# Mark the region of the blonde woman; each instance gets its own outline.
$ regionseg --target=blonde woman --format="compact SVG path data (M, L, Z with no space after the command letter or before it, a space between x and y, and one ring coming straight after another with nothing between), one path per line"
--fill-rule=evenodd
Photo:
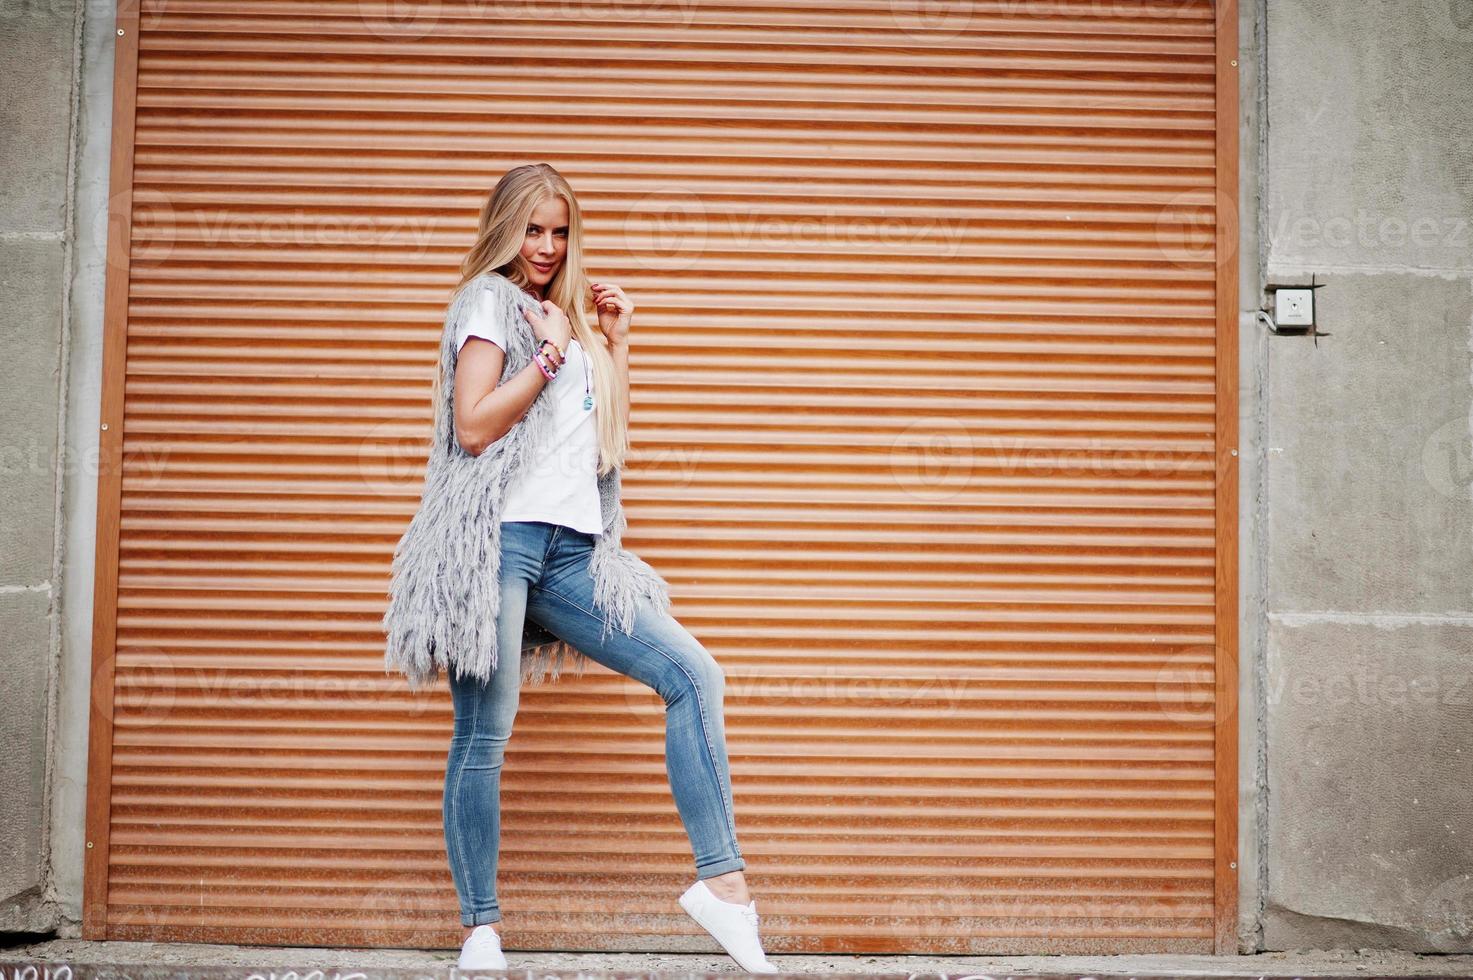
M736 834L723 720L724 674L714 658L669 612L668 583L619 543L625 524L618 479L628 446L628 355L633 303L618 284L587 281L581 251L581 214L572 189L554 167L540 163L513 168L499 181L482 208L477 241L462 263L462 280L448 308L434 393L436 425L420 508L395 551L391 603L385 616L386 664L420 686L447 672L455 716L443 798L444 833L464 931L459 967L505 970L496 882L500 828L500 775L522 685L572 658L582 668L587 657L656 690L666 706L666 764L673 797L692 846L696 879L676 900L748 972L777 972L764 955Z

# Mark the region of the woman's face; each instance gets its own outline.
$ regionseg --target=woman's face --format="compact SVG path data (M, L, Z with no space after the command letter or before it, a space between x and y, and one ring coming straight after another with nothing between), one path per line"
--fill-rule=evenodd
M541 295L545 296L547 287L566 259L568 236L568 205L561 197L549 197L539 203L530 216L521 252L531 283Z

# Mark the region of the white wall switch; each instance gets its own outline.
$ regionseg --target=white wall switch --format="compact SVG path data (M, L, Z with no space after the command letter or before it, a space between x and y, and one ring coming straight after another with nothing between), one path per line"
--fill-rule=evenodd
M1314 299L1313 290L1308 288L1280 288L1275 291L1275 322L1278 327L1293 326L1314 326Z

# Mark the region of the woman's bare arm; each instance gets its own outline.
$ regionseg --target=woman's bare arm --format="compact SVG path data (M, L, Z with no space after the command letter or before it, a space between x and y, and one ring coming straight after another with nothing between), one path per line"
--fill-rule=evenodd
M599 319L599 326L614 364L615 374L615 402L627 425L631 410L628 359L628 345L630 326L634 309L633 304L618 285L607 283L591 283L594 307Z
M477 457L490 445L502 437L524 416L548 380L534 360L504 383L498 384L505 361L505 352L494 343L479 337L471 337L460 352L455 373L454 414L456 440L467 453Z
M503 383L498 383L505 363L505 351L490 340L473 336L464 345L458 357L455 379L454 414L456 440L467 453L478 456L490 445L502 437L523 418L548 379L534 359ZM540 315L523 309L521 314L531 321L534 337L551 339L560 350L566 350L572 328L565 314L550 300L544 301ZM555 371L562 361L554 350L545 354Z
M608 349L613 361L616 381L615 385L617 402L624 418L628 420L631 409L630 387L628 361L628 342L609 343Z

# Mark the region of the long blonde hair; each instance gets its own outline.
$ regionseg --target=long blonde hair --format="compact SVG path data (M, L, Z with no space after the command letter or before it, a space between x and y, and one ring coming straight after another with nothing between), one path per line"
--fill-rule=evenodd
M566 257L547 287L546 296L564 311L572 326L572 333L591 362L594 385L598 449L598 476L624 463L629 446L628 424L614 396L615 370L606 340L595 319L590 323L585 314L593 311L589 281L583 266L581 211L573 191L564 177L548 163L519 165L507 171L491 191L480 211L477 240L461 262L461 278L456 291L484 272L497 272L525 290L531 283L520 254L533 211L545 199L554 195L566 201L569 217ZM436 412L442 412L443 372L436 371L432 397Z

